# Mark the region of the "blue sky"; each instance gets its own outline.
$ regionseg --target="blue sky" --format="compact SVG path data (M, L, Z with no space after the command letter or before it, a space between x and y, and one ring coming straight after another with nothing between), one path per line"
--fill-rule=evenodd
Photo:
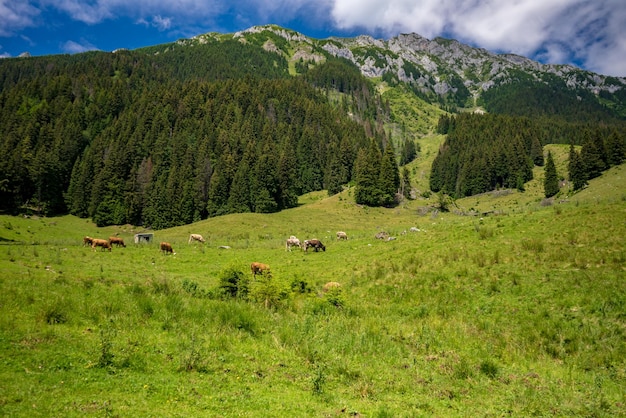
M208 32L232 33L256 25L277 24L316 38L365 34L387 39L401 33L414 32L429 38L443 36L492 51L516 53L545 63L572 64L601 74L626 77L626 2L622 0L318 0L6 0L0 0L0 57L15 57L25 52L35 55L75 53L91 50L111 51L120 48L130 49L174 41Z

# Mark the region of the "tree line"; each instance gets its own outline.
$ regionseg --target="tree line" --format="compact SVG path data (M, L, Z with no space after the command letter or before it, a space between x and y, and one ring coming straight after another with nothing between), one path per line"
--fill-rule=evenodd
M431 191L441 192L457 198L478 194L499 188L514 188L523 191L525 183L533 178L533 166L544 166L543 144L554 143L581 145L581 153L572 152L573 158L579 158L581 163L570 164L570 177L577 188L583 187L587 180L597 176L611 166L622 163L626 155L626 140L622 124L573 123L553 118L533 118L505 115L460 114L455 116L441 116L437 131L448 135L433 162L430 180ZM553 190L553 181L551 177L550 194Z
M391 142L381 127L386 110L362 76L360 82L346 63L327 63L330 68L313 71L305 77L289 77L286 63L280 56L238 43L211 43L188 47L175 44L150 48L141 51L97 52L74 55L5 60L0 61L0 150L5 157L0 161L0 211L15 213L27 206L48 214L68 213L91 218L99 225L128 223L162 228L189 223L212 216L238 212L271 212L296 206L298 195L316 190L340 191L350 181L359 186L355 164L360 151L375 145L382 153L383 145ZM341 106L331 106L323 88L341 88L347 98ZM337 85L326 85L331 78ZM393 170L398 171L394 157ZM252 60L254 72L249 71Z

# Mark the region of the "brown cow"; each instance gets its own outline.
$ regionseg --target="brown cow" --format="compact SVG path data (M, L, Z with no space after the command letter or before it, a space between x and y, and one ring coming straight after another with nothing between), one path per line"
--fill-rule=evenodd
M119 248L119 246L126 247L126 246L123 239L119 237L112 236L110 237L109 238L109 242L111 245L116 244Z
M269 265L258 262L254 262L252 263L251 264L251 270L254 276L258 274L270 274L270 267Z
M318 252L321 248L324 252L326 248L322 242L317 239L312 239L310 240L305 240L303 245L304 247L304 251L308 253L308 248L314 248L315 252Z
M161 242L160 245L160 250L165 254L169 253L171 254L175 254L175 253L170 243L166 242Z
M93 238L89 237L90 236L85 236L83 239L84 246L92 246L93 242Z
M101 250L103 251L108 248L109 252L111 252L111 246L108 240L100 239L94 239L96 238L92 239L92 249L94 249L94 252L97 247L102 247Z

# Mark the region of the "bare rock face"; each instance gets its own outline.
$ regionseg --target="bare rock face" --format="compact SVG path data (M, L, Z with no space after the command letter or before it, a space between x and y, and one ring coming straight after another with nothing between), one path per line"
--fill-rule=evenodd
M254 27L235 33L233 37L245 40L246 34L252 33L256 34L268 31L290 42L291 56L285 56L292 61L302 58L319 63L326 59L322 54L313 52L320 49L333 56L344 58L354 63L366 77L380 77L387 74L393 75L398 81L412 84L419 87L422 91L441 96L456 92L461 88L467 89L470 96L478 97L483 92L491 88L511 81L517 71L521 71L538 80L548 74L558 76L571 88L583 88L595 94L605 91L612 93L626 88L626 78L608 77L596 74L568 65L554 65L542 64L525 57L513 54L496 54L481 48L475 48L452 39L436 38L431 40L415 33L401 34L388 40L376 39L371 36L363 35L352 38L340 38L334 37L322 40L313 39L296 32L272 25ZM266 50L285 55L285 50L280 50L269 38L264 46Z

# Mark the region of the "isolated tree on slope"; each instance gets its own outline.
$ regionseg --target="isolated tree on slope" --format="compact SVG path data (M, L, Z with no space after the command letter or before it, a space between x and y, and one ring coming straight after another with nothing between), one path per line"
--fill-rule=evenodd
M355 165L356 178L355 193L355 200L357 204L362 204L370 206L379 206L381 193L379 186L379 181L381 161L381 153L375 140L371 140L368 150L361 149L358 153Z
M555 195L559 192L559 181L557 172L551 152L548 152L547 159L544 172L545 173L544 182L544 190L546 199Z
M395 157L395 152L390 138L389 139L381 160L381 164L378 184L381 192L381 204L384 206L392 206L395 202L395 196L399 189L400 185L400 177L398 168Z
M570 145L568 171L569 169L569 180L572 182L574 190L579 190L583 188L587 183L587 178L584 164L582 159L579 153L575 149L573 145Z

